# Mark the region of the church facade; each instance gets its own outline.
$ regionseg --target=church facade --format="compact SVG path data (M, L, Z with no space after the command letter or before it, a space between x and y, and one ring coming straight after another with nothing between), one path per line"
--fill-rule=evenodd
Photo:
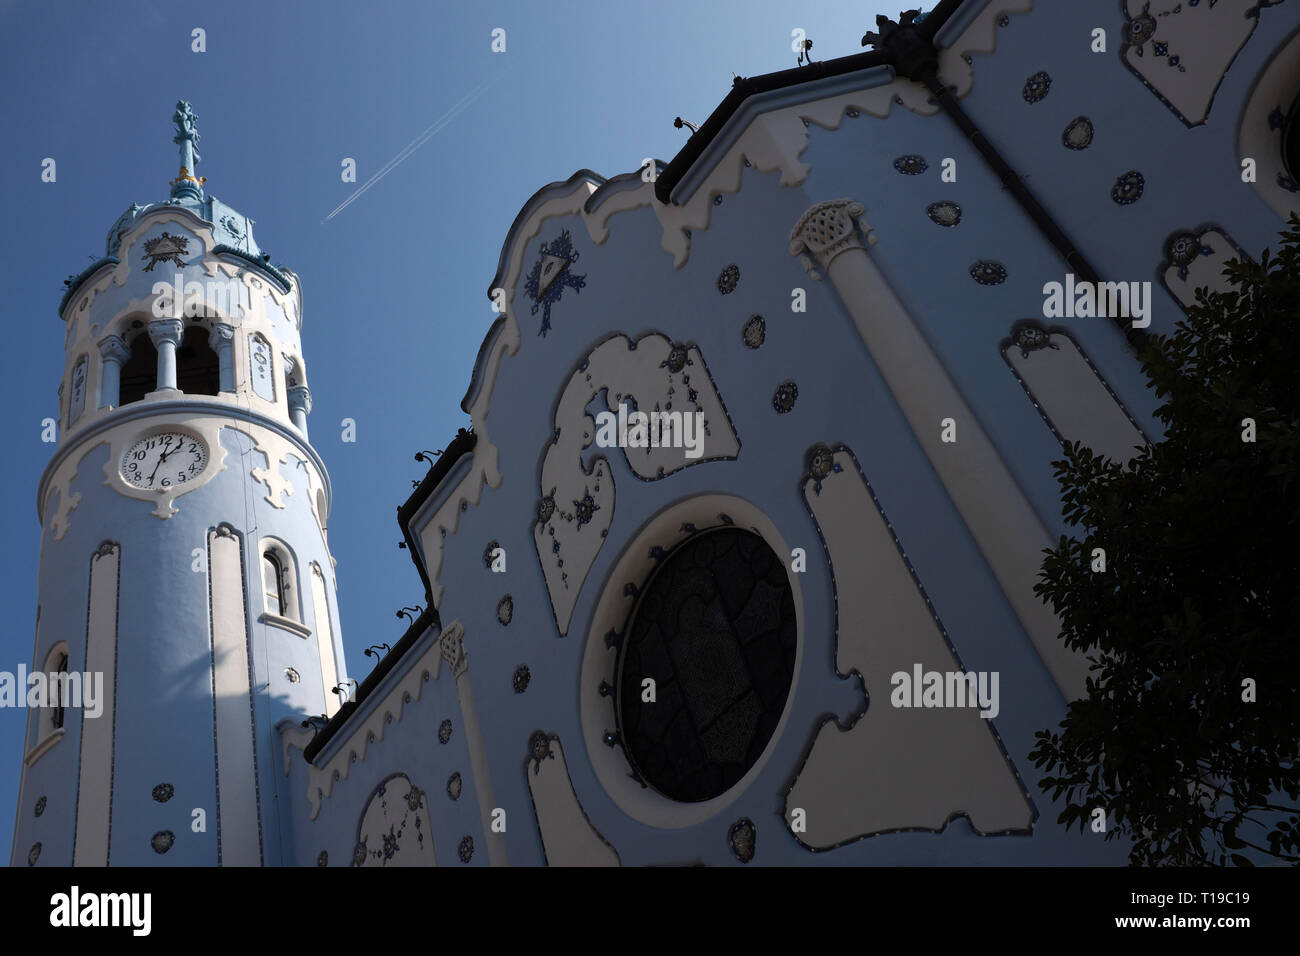
M1123 864L1123 848L1095 833L1064 832L1026 754L1083 691L1088 665L1060 645L1056 617L1032 592L1043 551L1066 532L1051 463L1072 440L1121 461L1160 433L1135 351L1145 334L1171 332L1199 287L1218 285L1224 261L1271 245L1297 201L1300 6L1272 2L1047 4L1023 0L945 0L927 14L880 22L862 54L738 82L676 158L607 180L585 170L536 192L510 227L487 293L499 313L479 352L462 405L473 426L454 437L397 516L423 590L423 613L354 691L347 691L327 534L330 481L310 441L298 278L261 255L246 218L203 192L189 107L175 116L183 166L169 201L129 210L109 233L106 257L69 283L62 440L41 482L41 599L34 669L107 675L100 717L69 707L32 713L13 863L252 865ZM205 833L191 832L189 806L216 807ZM165 781L146 753L175 754Z

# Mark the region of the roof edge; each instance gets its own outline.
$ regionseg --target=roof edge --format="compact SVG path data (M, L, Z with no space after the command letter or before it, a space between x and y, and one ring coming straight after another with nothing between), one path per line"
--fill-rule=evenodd
M666 205L672 202L672 194L679 183L725 129L733 115L750 96L881 66L894 66L892 55L886 51L870 51L747 78L738 78L729 93L657 178L655 184L655 196ZM969 0L941 0L917 27L918 32L930 42L953 14Z

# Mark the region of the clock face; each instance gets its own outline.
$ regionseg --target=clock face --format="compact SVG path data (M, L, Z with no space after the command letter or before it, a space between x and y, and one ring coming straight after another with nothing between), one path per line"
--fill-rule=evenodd
M208 463L208 449L201 438L183 431L165 431L140 438L128 447L123 454L120 465L121 476L134 487L146 490L161 490L181 487L199 477Z

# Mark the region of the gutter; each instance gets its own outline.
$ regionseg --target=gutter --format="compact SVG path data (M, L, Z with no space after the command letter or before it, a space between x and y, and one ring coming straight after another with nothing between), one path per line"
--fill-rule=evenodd
M444 450L436 462L405 503L397 507L397 518L409 552L423 582L427 607L433 607L431 584L409 525L414 516L434 492L442 481L460 459L471 452L476 445L477 435L471 430L462 428Z
M359 687L356 699L343 704L338 711L316 735L304 750L304 758L310 763L340 730L350 717L370 695L396 665L408 649L430 628L441 630L441 622L436 610L429 608L413 621L403 636L387 655L383 657Z

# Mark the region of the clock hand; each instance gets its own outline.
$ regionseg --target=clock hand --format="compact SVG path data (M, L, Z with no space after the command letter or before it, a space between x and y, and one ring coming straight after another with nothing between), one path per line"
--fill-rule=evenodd
M163 452L160 456L153 471L150 475L149 482L151 487L153 484L154 478L158 469L174 449L170 449Z

